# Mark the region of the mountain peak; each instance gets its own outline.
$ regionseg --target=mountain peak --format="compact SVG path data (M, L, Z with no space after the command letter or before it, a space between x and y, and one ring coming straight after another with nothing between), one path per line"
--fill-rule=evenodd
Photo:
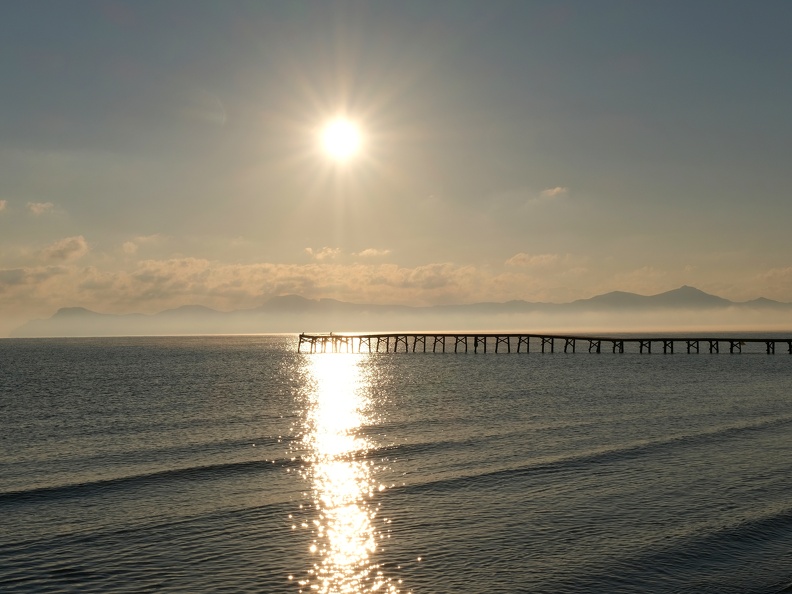
M713 295L691 286L684 285L679 288L652 296L652 301L658 304L669 306L688 306L692 307L711 306L726 306L734 303L729 300Z
M695 287L687 285L683 285L678 288L662 293L660 293L661 295L666 294L676 294L699 295L711 295Z
M64 307L57 310L55 314L53 314L52 318L57 318L72 317L88 315L103 315L83 307Z

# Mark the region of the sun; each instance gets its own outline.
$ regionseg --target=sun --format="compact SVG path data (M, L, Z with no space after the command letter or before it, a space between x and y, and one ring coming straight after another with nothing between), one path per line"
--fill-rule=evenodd
M362 136L359 126L350 120L340 118L329 122L323 127L321 134L321 140L322 146L327 155L334 160L340 162L348 161L359 153L362 143Z

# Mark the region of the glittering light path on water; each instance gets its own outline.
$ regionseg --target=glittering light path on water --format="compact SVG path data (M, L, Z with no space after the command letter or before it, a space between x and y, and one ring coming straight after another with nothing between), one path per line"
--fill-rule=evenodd
M399 592L389 577L384 576L374 556L382 535L375 525L377 506L373 497L385 487L377 484L373 475L373 462L366 459L366 453L374 446L360 432L361 427L370 422L372 405L362 384L364 355L351 355L342 357L309 357L309 371L313 385L304 413L305 430L302 444L306 452L305 479L311 482L315 517L311 528L315 534L309 552L315 560L308 578L300 581L301 591L330 593Z

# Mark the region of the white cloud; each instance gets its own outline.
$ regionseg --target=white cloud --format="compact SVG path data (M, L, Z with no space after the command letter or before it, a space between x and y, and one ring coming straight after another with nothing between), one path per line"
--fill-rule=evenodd
M27 205L28 210L32 213L37 216L50 212L54 209L54 204L50 202L28 202Z
M378 257L385 256L391 253L391 250L387 249L382 250L373 248L369 248L355 254L356 255L362 257Z
M87 242L83 236L76 236L63 239L54 243L42 250L41 254L46 260L66 261L79 259L89 251L89 247Z
M304 249L304 251L315 260L320 261L330 260L336 258L341 252L341 248L336 248L324 247L319 250L315 250L309 247Z
M530 268L543 268L553 266L559 262L560 258L559 254L544 254L532 255L520 252L516 254L507 260L506 260L505 264L509 266L516 266Z
M507 190L490 196L486 202L491 208L508 213L508 216L513 216L515 208L522 207L530 208L534 205L538 204L551 202L562 199L568 196L570 192L569 187L559 186L542 189L541 191L531 187L525 186Z
M568 187L556 186L558 187L548 188L540 192L541 197L550 199L568 195L569 191Z
M151 235L135 237L123 243L121 246L123 252L128 255L132 255L136 254L141 246L157 244L161 242L164 237L159 234L153 234Z

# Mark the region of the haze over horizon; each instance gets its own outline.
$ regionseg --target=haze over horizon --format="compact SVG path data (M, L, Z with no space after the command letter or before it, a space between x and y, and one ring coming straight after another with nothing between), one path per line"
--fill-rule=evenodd
M32 318L47 318L63 307L82 307L106 313L153 313L191 303L221 310L254 308L270 297L291 294L352 302L417 306L519 300L563 303L618 290L652 296L687 284L736 302L765 298L792 303L792 176L789 165L792 148L792 3L776 0L759 3L708 0L637 3L624 0L374 2L122 1L64 2L35 0L0 6L0 296L0 337ZM360 127L360 147L342 146L333 159L319 143L322 127L340 116Z

